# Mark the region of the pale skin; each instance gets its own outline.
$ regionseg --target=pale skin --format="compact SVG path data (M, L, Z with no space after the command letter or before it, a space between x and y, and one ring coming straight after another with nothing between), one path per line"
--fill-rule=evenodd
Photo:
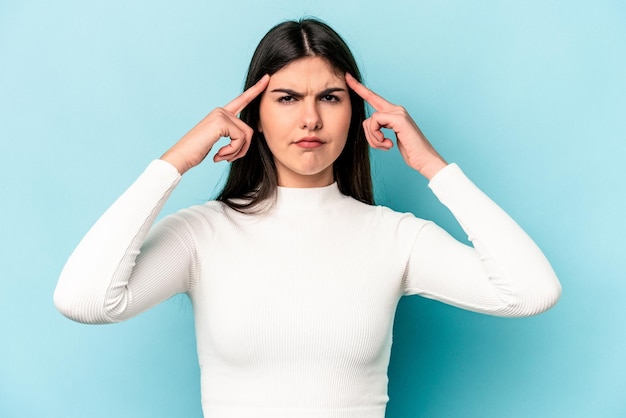
M393 129L397 139L398 148L407 165L420 173L429 180L443 168L447 165L446 161L441 157L426 138L404 107L392 104L363 85L347 73L345 78L348 86L373 107L375 111L370 117L363 122L366 137L370 146L376 149L390 150L393 146L393 140L385 138L381 128Z
M243 122L237 116L245 107L264 91L268 84L270 79L269 75L265 75L254 85L223 107L214 109L163 155L161 159L173 165L181 175L202 162L211 150L214 144L222 137L230 137L230 143L222 147L213 158L216 163L225 160L231 162L245 155L249 147L253 134L253 129Z
M333 165L341 153L345 146L349 130L352 111L348 87L342 74L335 71L325 60L318 57L306 57L292 62L273 74L260 102L258 130L263 134L273 156L278 175L278 182L280 186L301 188L326 186L334 182Z
M367 140L372 148L386 150L393 148L393 140L385 138L381 128L392 129L396 136L398 148L406 163L429 180L447 164L435 150L405 109L389 102L360 83L349 74L344 77L338 76L320 57L307 57L293 62L271 76L266 75L254 85L223 107L214 109L163 155L161 159L170 163L182 174L202 162L220 138L229 137L230 142L218 150L213 159L217 162L225 160L231 162L244 156L248 151L254 130L236 116L257 97L261 94L260 125L256 128L263 132L274 155L278 175L279 185L287 187L317 187L329 185L334 181L332 177L332 164L339 154L347 136L346 114L345 109L349 107L348 87L370 104L375 111L363 124ZM293 142L303 137L320 138L321 146L303 149ZM282 121L277 123L269 119L273 115L281 116ZM284 99L295 95L295 101ZM288 135L289 141L280 139Z

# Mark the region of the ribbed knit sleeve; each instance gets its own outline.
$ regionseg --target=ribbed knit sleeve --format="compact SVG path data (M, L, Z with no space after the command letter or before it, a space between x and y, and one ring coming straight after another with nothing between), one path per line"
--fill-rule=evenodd
M143 173L117 200L102 216L88 232L69 258L61 274L54 295L55 305L61 313L71 319L86 323L104 323L117 322L131 317L155 305L177 293L187 291L197 272L193 242L183 225L174 225L181 220L172 217L151 228L156 217L180 179L178 171L172 165L160 160L154 160Z
M552 268L543 253L529 236L498 206L474 185L454 163L445 168L432 179L429 186L438 198L453 214L467 234L474 247L458 242L442 229L431 222L421 229L413 246L404 281L404 294L417 294L469 310L500 316L528 316L538 314L552 307L561 295L561 286Z

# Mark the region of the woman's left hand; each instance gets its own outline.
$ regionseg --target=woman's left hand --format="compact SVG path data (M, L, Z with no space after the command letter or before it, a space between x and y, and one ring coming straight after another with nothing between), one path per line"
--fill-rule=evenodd
M364 131L370 146L374 148L387 150L393 147L393 143L390 138L385 138L381 128L392 129L396 135L398 148L405 161L409 166L418 171L429 180L440 170L448 164L437 152L426 138L404 107L392 104L363 85L350 74L346 74L345 79L348 86L373 107L375 111L370 117L363 122Z

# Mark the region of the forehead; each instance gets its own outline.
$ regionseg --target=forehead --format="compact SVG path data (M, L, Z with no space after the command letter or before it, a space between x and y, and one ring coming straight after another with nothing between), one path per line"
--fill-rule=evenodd
M305 57L294 61L282 68L271 76L270 82L268 88L274 87L305 88L326 88L331 86L336 87L346 87L344 76L330 65L325 59L318 57Z

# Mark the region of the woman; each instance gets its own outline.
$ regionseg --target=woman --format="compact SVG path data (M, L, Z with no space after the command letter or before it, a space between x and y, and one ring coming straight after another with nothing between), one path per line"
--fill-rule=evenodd
M188 293L193 305L202 378L202 400L205 417L383 417L387 400L387 373L395 308L400 296L417 294L474 311L503 316L535 315L552 307L560 296L560 285L544 255L522 229L465 177L457 165L446 163L432 147L403 108L391 104L362 85L354 59L342 39L329 27L315 19L278 24L262 39L252 59L244 93L225 106L214 110L159 159L151 164L90 230L66 263L55 293L55 304L64 315L81 322L100 323L123 321L178 293ZM472 239L475 248L457 242L435 224L373 204L368 148L389 149L394 144L381 133L383 127L395 131L399 150L407 164L430 180L429 186L457 218ZM213 160L232 162L229 178L217 201L183 210L152 226L154 219L184 172L201 163L218 139L229 136L231 142L217 151ZM364 100L377 111L365 120Z

